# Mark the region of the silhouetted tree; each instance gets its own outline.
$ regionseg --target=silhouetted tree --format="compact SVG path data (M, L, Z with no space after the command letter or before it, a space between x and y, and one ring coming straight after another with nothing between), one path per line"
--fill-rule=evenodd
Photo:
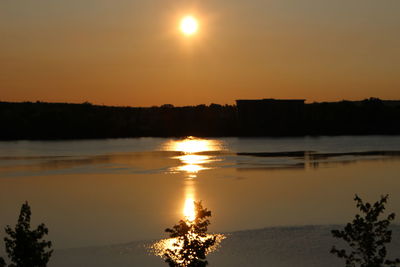
M379 267L388 266L395 267L400 263L400 259L390 260L386 260L387 252L385 244L390 243L391 239L392 231L388 230L391 221L393 221L395 217L394 213L389 214L386 219L379 220L379 216L384 212L388 196L382 196L380 200L371 205L370 203L363 203L362 199L356 195L354 199L357 207L363 215L357 214L354 220L346 225L343 231L339 230L333 230L332 234L335 238L339 238L345 240L351 249L348 253L345 249L337 249L334 245L330 252L346 260L346 267L354 267L358 266L363 267Z
M6 264L3 258L1 256L0 259L0 267L5 267L6 265Z
M42 240L43 237L48 234L48 228L43 224L39 225L36 230L31 230L30 222L31 218L31 212L30 207L27 202L22 205L18 221L14 230L8 225L5 230L9 237L4 238L6 247L6 251L13 264L9 265L11 267L45 267L47 264L52 254L53 250L49 250L53 244L49 241Z
M168 249L164 255L166 261L170 267L203 267L209 264L205 259L208 251L216 242L216 236L207 234L208 226L210 222L207 217L211 217L211 212L205 208L203 208L201 202L194 202L196 215L195 219L193 221L185 220L180 220L179 223L165 230L168 233L170 233L170 237L176 239L174 245L175 249Z

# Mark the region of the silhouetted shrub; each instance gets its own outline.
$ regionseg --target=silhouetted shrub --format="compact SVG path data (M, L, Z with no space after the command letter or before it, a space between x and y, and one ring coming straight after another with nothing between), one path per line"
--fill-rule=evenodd
M42 240L43 237L48 234L48 230L44 224L39 225L36 230L31 230L30 222L31 218L31 212L30 207L27 202L22 205L18 221L14 230L8 225L5 230L9 237L4 238L6 247L6 251L10 259L14 264L8 265L11 267L45 267L47 264L52 254L53 250L49 250L53 244L49 241Z
M207 234L208 226L211 222L206 218L211 217L211 212L205 208L203 208L201 202L194 202L196 215L194 221L184 220L180 220L179 223L165 230L168 233L170 233L170 237L176 239L173 245L175 249L167 249L164 255L166 261L170 267L202 267L208 265L206 258L207 251L216 243L216 236L214 235Z
M334 245L330 252L341 258L345 259L346 267L354 267L358 266L363 267L379 267L388 266L395 267L400 263L400 259L390 260L386 260L387 252L385 244L390 243L391 239L392 231L388 230L391 221L393 221L395 217L394 213L389 214L386 219L379 220L379 216L384 212L388 196L382 196L380 200L371 205L370 203L364 203L356 194L355 199L357 208L361 211L362 215L358 214L356 215L354 220L346 225L343 231L339 230L333 230L332 234L335 238L339 238L345 240L351 249L348 253L345 249L337 249Z

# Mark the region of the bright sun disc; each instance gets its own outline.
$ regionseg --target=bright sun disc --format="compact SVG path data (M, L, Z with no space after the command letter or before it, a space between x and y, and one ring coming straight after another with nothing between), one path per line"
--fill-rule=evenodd
M198 23L196 19L192 16L186 16L181 20L180 27L181 31L186 35L192 35L196 33L198 29Z

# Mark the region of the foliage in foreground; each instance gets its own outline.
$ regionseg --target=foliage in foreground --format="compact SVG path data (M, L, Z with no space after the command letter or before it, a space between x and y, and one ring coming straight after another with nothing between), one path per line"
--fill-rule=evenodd
M184 220L180 220L179 223L165 230L170 236L176 240L173 245L173 249L167 249L164 255L165 261L171 267L202 267L208 265L206 258L207 251L216 243L216 236L207 234L208 226L210 222L207 217L211 217L211 212L205 208L203 208L201 202L194 202L196 215L194 221Z
M380 215L384 212L388 196L382 196L380 200L371 205L370 203L364 203L360 197L356 195L354 199L356 203L357 208L361 211L361 215L357 214L351 223L348 223L343 230L333 230L332 235L336 238L342 239L346 241L351 250L347 251L344 249L337 249L334 245L330 252L341 258L345 259L346 267L354 267L358 266L363 267L381 267L386 266L395 267L400 263L399 259L390 260L386 259L387 253L385 244L390 243L391 241L392 231L388 230L389 224L396 218L394 213L389 214L386 219L379 220Z
M10 226L6 226L5 230L9 237L4 238L6 247L6 251L12 263L8 267L45 267L47 264L52 254L53 250L50 250L52 243L41 239L48 234L48 228L43 224L39 225L36 230L31 230L30 222L31 218L31 212L30 207L27 202L22 205L18 221L18 222L13 230ZM0 267L6 265L0 261Z

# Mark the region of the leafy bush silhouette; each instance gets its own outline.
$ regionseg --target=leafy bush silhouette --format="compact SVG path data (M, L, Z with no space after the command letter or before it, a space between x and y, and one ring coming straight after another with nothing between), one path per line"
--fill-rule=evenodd
M0 259L0 267L5 267L6 265L6 264L3 258L1 256Z
M31 218L31 211L27 201L22 205L18 221L18 222L13 230L10 226L6 226L5 230L9 237L4 238L8 256L13 264L9 265L9 267L45 267L47 264L52 254L53 250L49 250L53 244L49 241L42 240L43 237L48 234L48 228L43 224L39 225L36 230L31 230L30 222Z
M355 196L356 205L363 215L357 214L351 223L348 223L343 230L332 230L333 237L345 240L352 251L348 252L344 249L338 249L334 246L332 247L331 252L341 258L345 259L346 267L354 267L358 266L363 267L379 267L388 266L395 267L400 263L400 259L390 260L386 259L387 253L385 244L391 242L392 231L388 230L389 224L396 218L394 213L389 214L386 219L379 220L380 215L384 212L388 197L388 195L382 196L380 200L371 205L370 203L364 203L358 195Z
M203 208L201 202L194 202L196 216L193 221L187 220L180 220L179 223L170 228L164 230L171 235L169 237L177 239L173 245L174 249L167 249L164 255L165 260L169 265L171 267L200 267L207 266L206 255L209 250L216 242L216 236L214 235L207 234L208 226L210 222L207 217L211 217L211 212L205 208Z

